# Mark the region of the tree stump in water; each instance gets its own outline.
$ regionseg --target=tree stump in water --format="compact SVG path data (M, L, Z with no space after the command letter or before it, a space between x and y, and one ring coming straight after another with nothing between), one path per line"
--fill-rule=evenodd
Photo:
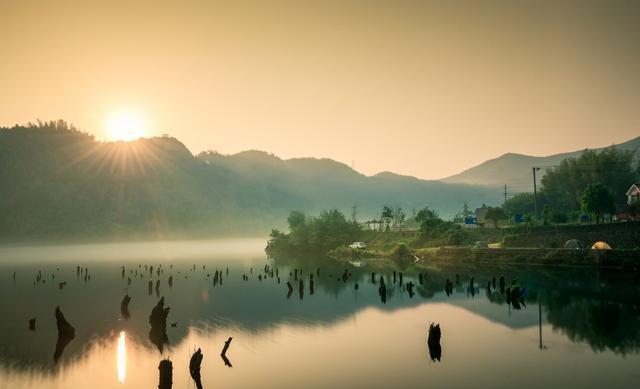
M407 282L407 290L410 298L412 298L414 296L414 292L413 289L414 285L412 281L411 280L408 284Z
M68 337L72 338L75 337L75 329L66 319L58 306L55 311L56 323L59 337Z
M441 336L441 332L439 324L437 324L431 323L429 327L428 338L428 344L433 345L437 344L439 345L440 344Z
M287 283L288 291L287 295L287 299L290 298L293 292L293 288L290 282L288 280Z
M171 360L166 359L161 361L158 368L159 370L159 382L158 389L172 389L172 373L173 369Z
M166 322L170 307L164 308L164 297L162 297L152 311L149 317L149 322L151 326L149 337L150 341L155 344L160 352L163 352L163 345L168 342L168 337L166 333Z
M128 320L131 316L129 311L128 306L131 300L130 295L129 297L127 293L121 302L121 308L120 306L122 317Z
M379 294L381 299L381 303L386 304L387 291L385 281L384 283L384 278L382 275L380 278Z
M56 348L54 354L54 362L58 363L57 362L62 354L63 351L70 341L74 339L75 335L75 331L74 327L69 324L65 318L59 307L56 307L55 313L58 336L56 344Z
M231 337L229 337L227 341L225 343L223 347L223 349L220 355L224 362L226 366L231 367L233 367L232 366L229 360L226 355L226 353L228 349L233 338Z
M194 381L198 389L202 389L201 378L201 372L200 374L201 367L201 363L203 359L203 355L200 348L195 352L194 352L190 360L189 367L190 374Z

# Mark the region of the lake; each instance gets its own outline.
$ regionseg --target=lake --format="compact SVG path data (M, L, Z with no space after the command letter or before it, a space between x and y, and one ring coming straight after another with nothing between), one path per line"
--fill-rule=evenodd
M239 239L231 240L0 248L0 388L158 388L160 360L171 359L173 388L196 388L188 370L191 356L198 347L202 350L201 383L204 388L444 387L520 388L537 387L635 388L640 380L640 283L637 273L540 267L447 266L420 270L407 263L393 270L375 262L346 264L324 259L268 260L263 239ZM150 339L149 315L162 296L169 310L165 337ZM59 342L54 312L57 305L76 332L72 340ZM439 323L442 333L440 353L426 343L431 322ZM498 282L503 274L507 287L513 282L522 290L509 303ZM120 307L124 295L131 296L127 315ZM384 300L380 293L380 274L384 275L387 290ZM228 338L233 337L223 361L220 354ZM445 293L446 278L453 282L452 293ZM29 330L29 319L36 318L35 330ZM413 294L406 289L411 281ZM311 291L310 275L315 277Z

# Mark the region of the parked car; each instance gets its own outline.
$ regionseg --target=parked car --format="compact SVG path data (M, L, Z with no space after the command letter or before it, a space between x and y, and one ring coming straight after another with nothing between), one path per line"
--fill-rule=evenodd
M349 247L353 249L366 249L367 246L366 245L364 242L355 242L349 245Z

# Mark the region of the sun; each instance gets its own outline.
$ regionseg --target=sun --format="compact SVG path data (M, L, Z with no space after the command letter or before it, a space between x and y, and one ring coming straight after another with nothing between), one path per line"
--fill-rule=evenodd
M145 123L141 116L138 115L131 112L118 112L109 117L107 124L107 130L109 139L116 141L132 141L140 138L144 136L144 131Z

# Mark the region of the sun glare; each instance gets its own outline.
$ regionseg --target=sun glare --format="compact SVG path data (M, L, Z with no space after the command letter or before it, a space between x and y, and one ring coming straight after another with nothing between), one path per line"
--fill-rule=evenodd
M144 120L139 116L129 112L119 112L119 113L112 115L107 122L108 139L115 141L132 141L144 136Z
M121 331L118 338L117 347L117 366L118 382L124 385L126 377L126 372L127 358L126 353L125 332Z

